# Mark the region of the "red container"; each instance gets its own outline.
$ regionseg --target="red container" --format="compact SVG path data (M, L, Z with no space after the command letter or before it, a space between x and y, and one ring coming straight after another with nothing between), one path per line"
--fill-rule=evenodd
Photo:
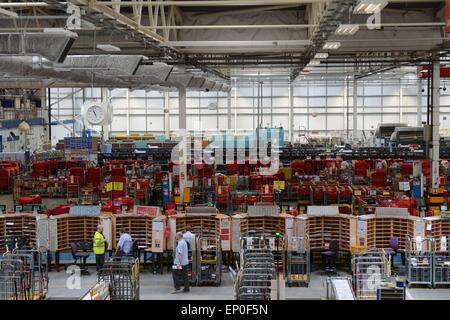
M352 201L352 189L348 186L340 186L339 189L339 202L342 203L351 203Z
M403 175L409 176L413 174L413 163L411 162L402 162L400 168L400 173Z
M305 175L313 175L314 171L314 167L313 160L311 159L307 159L305 160L304 161L304 171Z
M42 204L42 198L38 195L32 195L30 196L24 196L19 198L18 200L19 204L24 206L25 205L38 204Z
M155 174L155 184L159 185L161 184L164 177L168 175L168 173L166 172L158 172L156 173Z
M326 188L327 200L327 204L334 204L338 202L338 192L337 187L333 186L329 186L327 187Z
M228 194L216 194L216 202L222 204L226 204L228 201Z
M296 173L300 173L298 174L303 175L304 169L304 162L301 160L293 160L290 165L294 174Z
M126 172L125 168L112 168L111 172L111 176L123 176L121 177L125 176Z
M314 204L324 204L324 188L321 186L316 186L314 187L313 188L313 200Z
M71 204L64 204L60 205L51 210L47 210L49 211L49 215L55 215L68 214L70 211Z
M86 178L86 185L92 185L93 187L97 187L100 185L101 181L101 169L98 167L91 167L87 169Z
M371 177L372 181L372 186L377 187L385 187L386 185L386 174L384 171L380 170L376 170L372 173Z
M324 170L325 168L325 161L321 159L317 159L313 161L314 165L314 172L317 173L320 171Z
M238 174L238 171L239 167L237 163L233 163L231 164L227 164L226 167L226 171L227 175L233 175Z
M300 185L298 189L298 193L300 201L301 200L309 200L310 198L311 191L311 187L307 185Z
M355 176L365 176L367 175L367 171L369 167L367 162L364 160L356 160L354 163L354 170Z
M263 194L261 197L261 202L264 203L274 203L274 195L272 194Z
M232 200L232 204L237 205L241 205L245 203L245 196L241 195L233 195L232 199L230 200Z
M247 196L247 204L250 205L254 205L259 202L258 196L254 195L251 195Z

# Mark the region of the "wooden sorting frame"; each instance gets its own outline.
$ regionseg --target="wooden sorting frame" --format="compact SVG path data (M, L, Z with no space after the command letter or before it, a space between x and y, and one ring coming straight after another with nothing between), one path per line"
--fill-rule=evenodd
M121 228L124 227L131 236L133 240L136 240L140 248L144 248L144 250L152 250L152 225L154 217L138 214L131 213L129 214L125 214L115 215L113 219L113 237L114 241L111 247L115 248L120 237L119 233Z
M434 238L435 251L440 251L441 241L442 236L450 237L450 217L432 216L434 217L430 217L424 218L425 222L425 229L428 237Z
M202 214L196 215L189 215L181 214L175 216L176 226L176 232L185 231L189 231L199 237L204 238L216 238L220 236L220 222L216 214L206 215Z
M247 216L240 221L241 235L244 236L259 236L274 237L276 232L280 232L283 237L287 236L286 235L286 218L283 216Z
M50 226L50 248L51 252L69 251L71 250L70 244L74 242L91 242L99 224L103 224L105 237L108 242L108 249L111 249L111 231L110 216L104 216L82 215L65 214L51 217L49 221Z
M407 237L413 238L419 235L424 236L423 219L413 216L379 216L375 214L373 215L364 215L359 217L360 223L363 221L367 222L366 234L362 237L365 237L365 246L369 248L386 249L390 248L390 239L393 237L399 237L399 249L404 251Z
M357 224L357 218L350 215L338 214L340 215L308 215L306 226L307 228L306 233L309 237L310 247L312 250L326 248L332 240L339 240L339 250L349 252L351 246L354 244Z
M48 250L48 240L47 217L46 215L38 215L26 213L22 213L18 214L4 214L0 215L0 252L6 252L6 241L8 237L27 237L29 240L29 245L36 247L44 247Z

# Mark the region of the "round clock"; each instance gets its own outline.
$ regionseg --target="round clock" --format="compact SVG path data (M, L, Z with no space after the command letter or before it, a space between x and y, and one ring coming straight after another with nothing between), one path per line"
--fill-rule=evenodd
M112 123L112 107L109 102L91 101L86 103L82 107L81 114L83 121L85 125L106 125Z
M106 115L104 108L100 105L96 105L94 104L87 108L86 113L86 118L87 122L93 125L99 125L103 123L105 119Z

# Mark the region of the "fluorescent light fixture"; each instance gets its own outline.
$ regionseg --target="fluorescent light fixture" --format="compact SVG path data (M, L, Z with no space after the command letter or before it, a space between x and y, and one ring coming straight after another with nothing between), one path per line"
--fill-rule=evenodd
M356 6L353 11L354 14L370 14L379 13L383 8L387 6L388 2L387 0L360 0L358 4Z
M322 52L320 53L316 53L314 57L314 59L324 59L328 58L328 55L330 55L326 52Z
M335 30L335 34L338 35L354 35L359 29L359 25L357 24L342 24Z
M308 65L309 65L313 66L318 65L320 64L320 60L314 59L310 60L310 61Z
M323 49L327 49L332 50L338 49L341 45L341 43L339 42L326 42L323 47Z
M0 9L0 15L4 15L12 18L17 18L18 16L18 14L16 12L8 10L1 8Z
M103 51L110 52L118 52L122 50L118 47L110 44L97 44L96 48Z

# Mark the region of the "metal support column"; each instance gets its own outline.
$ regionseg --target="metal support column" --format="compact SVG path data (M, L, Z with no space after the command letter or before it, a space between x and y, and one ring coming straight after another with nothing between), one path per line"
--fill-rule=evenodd
M233 89L234 93L234 133L236 136L237 132L237 86L236 79L234 79L234 85Z
M129 90L127 87L126 92L126 133L128 137L130 133L130 119L129 114L130 112L129 107L130 109L129 96Z
M232 128L231 113L231 91L229 91L227 95L227 129L230 133Z
M417 126L420 127L422 126L422 83L421 79L417 79L417 120Z
M102 139L103 141L107 141L109 138L109 123L102 125ZM106 102L108 101L110 97L110 93L108 88L102 88L101 91L101 98L102 102Z
M44 123L48 124L47 133L47 137L49 142L52 143L52 139L51 116L51 105L52 107L51 98L51 90L52 89L48 88L46 93L47 107L47 114L43 113L43 116L45 121ZM45 91L45 87L41 90Z
M289 87L289 107L290 105L289 114L289 128L290 142L293 143L294 141L294 119L293 121L294 115L294 111L293 113L294 107L294 102L293 95L294 87L292 83L292 81Z
M187 128L186 105L186 88L181 85L177 87L179 95L178 99L179 107L179 131L181 139L179 153L179 174L180 198L182 203L184 203L184 189L187 184L187 149L187 145L190 141L187 136Z
M432 150L430 154L431 156L431 178L432 188L439 188L439 142L440 138L439 136L439 132L440 96L440 60L435 60L432 64L432 104L431 125L432 135L431 140Z
M358 138L357 129L357 104L358 100L357 91L358 87L357 86L357 81L355 78L353 81L353 140L354 144L356 142Z
M165 137L168 139L170 136L170 117L169 98L169 92L165 91L164 94L164 127Z

